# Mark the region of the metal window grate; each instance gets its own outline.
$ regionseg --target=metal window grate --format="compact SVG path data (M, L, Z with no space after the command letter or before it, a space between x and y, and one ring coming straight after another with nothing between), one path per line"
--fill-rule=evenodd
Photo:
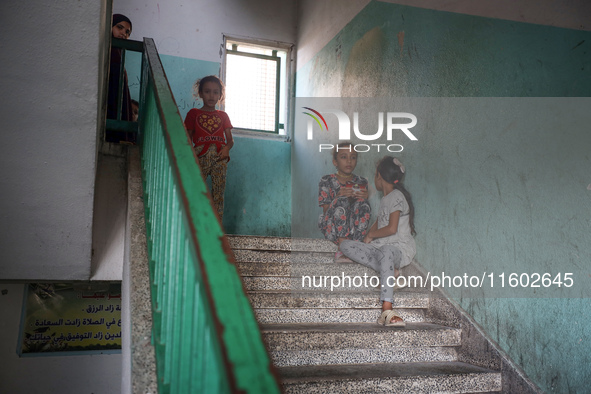
M277 133L279 129L279 87L280 79L281 59L274 50L271 56L267 55L241 52L234 49L226 51L226 93L225 110L231 115L232 123L235 128L247 129Z

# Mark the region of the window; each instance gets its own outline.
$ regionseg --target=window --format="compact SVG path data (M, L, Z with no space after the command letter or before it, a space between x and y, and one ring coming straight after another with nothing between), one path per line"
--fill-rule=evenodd
M224 78L226 89L225 110L231 117L234 128L278 134L286 134L285 123L286 113L288 65L290 46L271 46L253 42L246 42L225 37Z

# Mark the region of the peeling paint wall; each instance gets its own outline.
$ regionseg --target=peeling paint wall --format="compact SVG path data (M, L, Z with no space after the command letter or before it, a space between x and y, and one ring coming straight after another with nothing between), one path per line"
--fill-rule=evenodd
M588 266L591 256L589 169L591 165L591 136L587 128L569 127L569 110L557 114L551 129L536 128L535 121L517 125L499 121L498 134L485 133L483 128L465 126L496 120L468 113L462 121L430 119L432 129L448 131L423 135L399 155L408 169L406 184L413 196L416 209L417 259L428 269L438 272L460 266L478 273L500 269L515 272L560 272ZM322 49L305 64L299 64L296 87L298 97L531 97L591 97L591 32L432 10L372 1ZM456 299L542 390L550 392L585 392L591 378L590 355L591 329L584 322L591 317L591 307L586 298L499 298L485 293L477 299L459 295ZM332 170L329 153L320 160L295 141L292 168L317 182L319 176ZM299 235L321 237L312 220L320 212L308 195L293 195L292 206L313 206L309 227L297 229ZM356 173L373 179L375 161L380 155L369 153L361 155ZM299 189L301 177L295 177L294 190ZM586 110L577 107L579 118ZM377 209L378 197L370 200ZM447 129L440 127L443 121L449 122Z

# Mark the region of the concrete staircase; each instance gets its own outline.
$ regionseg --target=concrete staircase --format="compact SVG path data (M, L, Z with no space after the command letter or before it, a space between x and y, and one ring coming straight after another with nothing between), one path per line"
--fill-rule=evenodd
M425 289L410 288L395 292L395 308L407 323L405 328L384 327L375 324L380 312L377 289L363 285L357 288L331 288L330 278L326 283L316 282L316 286L302 288L302 276L325 276L351 277L377 274L359 264L333 263L335 246L323 240L314 240L262 237L230 236L229 240L234 252L239 270L262 330L262 334L272 359L279 372L286 393L465 393L503 392L501 373L504 365L495 353L491 357L473 356L477 348L489 348L488 353L496 352L486 344L463 344L462 320L447 303ZM412 266L402 274L420 274Z

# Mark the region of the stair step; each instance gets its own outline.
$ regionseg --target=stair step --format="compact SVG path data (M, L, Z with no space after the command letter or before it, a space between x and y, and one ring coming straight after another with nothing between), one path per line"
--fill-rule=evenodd
M277 367L311 365L328 365L374 363L405 363L457 361L457 352L455 348L445 347L405 348L392 347L385 349L337 349L321 350L281 351L269 350L269 354L273 364Z
M237 262L272 262L289 264L294 263L338 264L340 263L334 263L334 252L294 252L281 250L277 251L247 250L234 250L234 257Z
M461 341L461 329L451 328L429 323L409 323L404 327L388 327L379 325L375 323L327 324L278 324L261 326L262 333L269 347L274 350L340 349L344 348L373 349L388 348L392 346L401 347L459 346Z
M360 308L356 309L350 308L302 308L294 309L272 308L259 308L254 310L257 321L261 324L280 324L284 323L288 324L301 323L375 323L380 314L380 309L376 308ZM425 314L423 309L407 308L393 308L403 320L409 323L425 321Z
M241 276L249 277L256 276L292 277L301 278L307 275L313 283L328 282L328 284L333 283L332 277L337 277L335 284L339 281L358 286L373 277L379 275L374 270L354 262L344 263L335 263L333 253L272 251L244 250L238 250L234 252L237 269ZM421 274L413 264L402 269L402 275L412 278L409 286L418 287L427 285L421 278Z
M363 282L362 278L357 282L352 282L353 286L340 286L336 281L318 279L315 283L313 278L274 276L243 276L242 279L246 291L286 290L308 293L333 291L346 292L354 292L373 293L377 292L377 287L370 286L370 280L371 276L368 276L367 281Z
M492 392L501 390L501 373L495 371L459 362L429 362L427 363L405 363L395 364L387 363L344 365L322 365L279 367L278 370L282 380L285 393L348 393L355 392L378 393L463 393Z
M375 271L360 264L356 263L321 263L317 262L311 263L295 263L273 262L238 262L236 264L238 271L241 276L290 276L294 277L311 276L321 277L328 276L336 276L342 279L343 276L350 276L352 282L354 276L358 276L362 278L365 274L369 277L378 275Z
M277 250L276 251L250 250L244 250L234 250L235 261L246 268L248 264L261 263L265 264L274 263L278 265L283 264L288 265L293 268L297 267L302 269L315 266L328 266L327 268L356 266L360 265L352 262L346 263L334 262L334 251L326 252L297 252ZM402 269L405 274L420 275L419 271L412 264Z
M288 276L300 278L307 276L312 278L313 283L318 283L321 281L331 283L333 276L337 277L337 280L359 286L360 281L366 280L369 281L372 276L380 276L377 272L372 269L357 263L335 263L331 261L330 263L312 262L303 263L285 262L237 262L236 266L241 276ZM425 279L418 273L413 271L413 265L402 269L402 275L408 278L411 287L426 287ZM366 275L368 279L364 279Z
M248 293L249 298L253 308L369 308L381 308L381 303L379 300L379 295L378 291L361 293L348 291L346 292L304 292L300 293L287 290L269 290L267 291L253 291ZM404 289L395 293L394 304L394 308L427 308L429 304L429 293L424 291L409 289Z
M273 362L277 366L341 364L380 363L386 362L399 363L445 361L457 361L457 354L454 346L459 346L461 339L461 330L425 323L410 323L404 328L385 327L372 323L356 324L282 324L261 326L262 333Z
M314 239L300 238L296 239L277 237L253 236L229 235L227 236L230 246L233 250L262 250L269 251L273 250L292 251L336 252L336 245L324 239Z
M373 293L378 291L378 287L371 286L380 283L378 278L373 279L369 274L365 280L362 276L358 279L353 278L349 279L341 279L332 281L330 278L326 279L301 276L292 277L280 276L242 276L242 281L247 291L264 291L277 290L292 291L301 293L334 292L338 292L345 293L350 292ZM427 290L419 287L408 287L403 290ZM396 291L396 294L400 291Z

